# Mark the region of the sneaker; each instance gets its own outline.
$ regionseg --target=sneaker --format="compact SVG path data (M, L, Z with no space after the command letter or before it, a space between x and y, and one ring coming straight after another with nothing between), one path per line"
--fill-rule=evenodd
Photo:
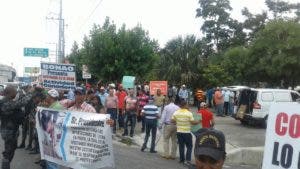
M184 161L184 165L189 166L191 166L192 165L190 161L186 161L185 163Z

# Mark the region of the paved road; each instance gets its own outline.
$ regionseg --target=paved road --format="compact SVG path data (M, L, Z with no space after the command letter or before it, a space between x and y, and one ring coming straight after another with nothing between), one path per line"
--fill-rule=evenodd
M224 132L225 135L228 143L235 147L257 147L264 146L265 142L265 138L266 130L260 127L251 126L247 126L241 125L240 121L236 120L235 120L231 117L216 117L216 128Z
M265 142L265 138L266 130L260 126L241 125L240 121L228 116L226 117L215 117L216 124L215 127L216 128L222 131L225 135L228 144L229 143L235 147L259 147L264 146ZM196 112L196 108L191 106L191 110Z
M187 167L179 164L177 160L165 160L161 158L158 154L153 154L146 152L141 152L138 148L133 146L131 147L124 145L120 143L116 143L114 146L114 153L115 157L116 169L172 169L176 168L177 169L187 169ZM40 169L39 165L34 164L35 159L38 156L34 155L28 155L28 151L22 150L17 150L15 158L14 157L11 169ZM223 169L254 169L250 166L237 166L225 165ZM1 152L3 148L3 143L1 141Z

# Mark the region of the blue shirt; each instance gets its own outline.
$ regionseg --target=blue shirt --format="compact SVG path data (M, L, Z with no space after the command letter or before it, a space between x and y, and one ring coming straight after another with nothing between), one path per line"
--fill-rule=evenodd
M102 94L103 93L99 93L98 95L101 101L102 105L106 105L105 104L106 97L110 94L106 93Z
M148 104L144 106L142 112L144 113L145 119L150 119L154 120L152 119L157 119L158 113L159 113L158 108L158 107L152 104Z

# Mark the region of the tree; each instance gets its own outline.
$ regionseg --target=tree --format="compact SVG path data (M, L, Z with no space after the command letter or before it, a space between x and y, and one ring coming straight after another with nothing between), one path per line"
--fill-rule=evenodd
M242 84L248 81L247 77L244 76L248 69L246 66L246 64L248 60L248 54L249 52L247 48L243 47L235 47L227 50L224 55L221 64L221 66L227 74L231 76L234 83L235 84Z
M276 20L279 16L279 18L282 18L284 14L289 13L291 13L293 10L296 15L297 15L298 11L299 13L300 3L291 3L281 0L266 0L265 2L270 11L273 12L273 16Z
M300 82L300 69L299 71L300 63L300 24L293 21L286 21L282 19L272 21L266 25L265 29L261 30L257 35L256 39L251 46L249 56L250 60L249 63L252 63L252 69L250 74L257 76L257 75L264 76L260 79L263 79L271 84L279 86L282 80L285 82L285 86L295 86L295 84Z
M205 39L208 43L208 45L212 45L218 52L227 49L231 45L242 45L244 42L244 38L245 36L242 28L242 24L235 20L231 18L229 13L232 9L229 0L199 0L200 7L197 10L196 17L201 17L204 21L203 26L202 24L201 30L205 35Z
M206 60L204 56L202 56L206 53L206 49L202 47L205 45L202 41L196 39L195 35L189 35L184 38L180 36L167 42L166 46L161 50L160 55L161 53L160 61L158 65L158 76L169 81L169 83L174 84L179 84L177 83L184 84L182 83L188 84L194 87L202 85L201 80L201 73Z
M151 40L147 32L139 25L131 29L126 29L125 24L118 30L116 29L116 25L107 18L102 26L95 25L91 31L89 36L84 38L83 47L80 51L80 56L76 56L83 59L81 63L87 64L92 74L98 78L105 81L113 81L117 80L120 81L123 75L131 75L136 76L138 80L145 80L148 73L152 71L154 64L158 57L158 45L155 40ZM76 54L72 51L70 56L74 55ZM81 62L74 62L75 64L79 64Z
M248 32L246 40L248 43L254 40L254 35L258 32L263 29L267 21L268 17L268 16L267 12L263 12L262 14L258 14L254 15L247 9L249 8L244 8L242 11L242 15L246 17L246 20L244 21L243 26L245 31Z
M220 65L216 65L210 64L205 68L204 67L203 74L203 80L205 83L205 87L208 88L214 87L217 86L222 86L226 85L231 84L232 80L232 78Z

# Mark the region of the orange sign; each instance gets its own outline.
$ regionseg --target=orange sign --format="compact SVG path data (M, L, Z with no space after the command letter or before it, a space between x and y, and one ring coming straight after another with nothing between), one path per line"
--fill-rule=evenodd
M163 95L167 95L168 88L168 84L167 81L150 81L150 95L155 95L157 91L157 89L160 89Z

